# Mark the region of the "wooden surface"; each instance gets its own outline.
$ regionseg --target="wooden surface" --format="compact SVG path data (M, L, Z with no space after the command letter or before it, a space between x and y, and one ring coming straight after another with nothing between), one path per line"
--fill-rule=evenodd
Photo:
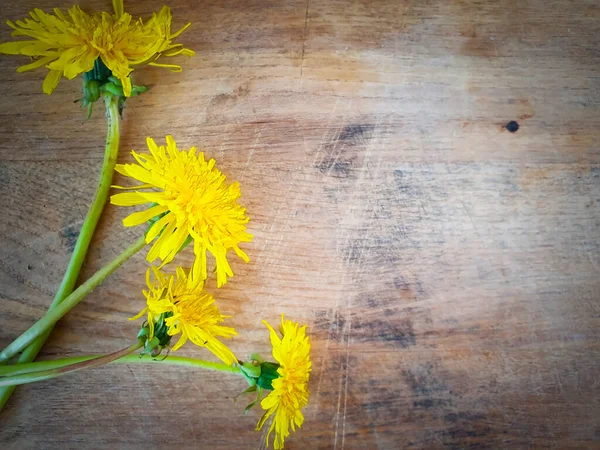
M121 161L130 161L129 149L144 150L144 137L172 134L182 147L201 144L230 178L240 180L255 240L244 247L252 263L232 262L236 277L217 293L221 308L240 332L231 347L239 355L270 351L262 319L276 322L280 313L309 325L314 363L305 426L288 440L288 449L507 448L600 448L600 143L600 4L596 1L341 1L171 1L176 26L194 22L180 40L198 52L178 75L150 67L136 72L136 82L153 86L147 94L128 102L123 123ZM41 94L42 72L16 74L22 58L0 57L0 344L4 346L43 314L57 288L94 189L102 156L105 124L100 105L90 122L72 101L79 97L80 81L62 81L51 98ZM243 388L243 380L181 368L113 366L20 388L0 417L2 449L74 449L261 448L265 434L252 430L261 412L240 415L246 403L231 401ZM125 320L142 309L144 258L140 253L61 321L43 353L44 358L112 351L130 344L140 325ZM119 221L132 210L108 206L83 272L86 278L137 237L141 229L124 229ZM2 18L20 19L33 7L69 6L54 0L30 0L3 5ZM163 5L163 1L126 2L126 10L145 17ZM110 1L82 1L84 8L109 9ZM205 352L186 346L181 355L208 356ZM515 134L503 128L512 119L521 126ZM9 27L0 27L0 41L9 40ZM178 261L190 264L189 252Z

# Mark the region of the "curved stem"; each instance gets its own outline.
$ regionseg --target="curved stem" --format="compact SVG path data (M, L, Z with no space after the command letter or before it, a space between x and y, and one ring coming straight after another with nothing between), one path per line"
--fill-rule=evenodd
M98 367L109 363L132 353L144 345L144 340L139 340L138 342L126 348L113 353L94 358L73 364L47 370L0 378L0 386L6 386L24 384L36 382L54 378L81 370L88 368Z
M242 370L237 366L229 366L225 364L184 357L170 356L160 359L155 359L130 354L144 345L141 341L136 344L117 352L101 356L85 356L68 358L24 364L20 364L0 367L0 386L23 384L46 380L87 368L98 367L109 363L126 364L160 364L190 367L235 374L243 376Z
M112 261L97 272L55 307L51 309L39 320L4 349L0 353L0 362L7 361L23 349L36 338L51 330L55 323L80 302L83 298L103 281L127 260L145 246L145 238L143 235Z
M104 97L108 126L103 165L99 182L94 199L85 218L63 279L59 288L50 306L50 310L57 305L72 292L78 277L97 224L108 198L115 165L117 161L119 145L119 114L118 107L119 99L107 93ZM26 363L33 361L53 330L49 329L28 346L18 358L18 363ZM16 387L1 387L0 392L0 410L4 406Z

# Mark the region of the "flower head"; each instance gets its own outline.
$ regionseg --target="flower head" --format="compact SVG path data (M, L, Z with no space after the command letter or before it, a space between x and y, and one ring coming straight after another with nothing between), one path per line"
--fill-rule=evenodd
M163 273L155 267L147 270L146 279L148 290L143 291L147 304L146 308L129 320L135 320L146 314L149 331L149 340L153 339L159 318L164 318L164 323L168 329L168 336L181 335L178 341L173 347L173 351L177 350L189 339L196 345L207 348L226 364L230 365L237 362L237 358L226 345L221 342L217 337L230 338L238 333L232 328L220 325L228 316L221 315L219 308L214 304L214 297L205 291L202 283L194 283L180 266L176 271L176 276Z
M171 33L171 10L165 6L145 22L140 19L134 21L130 14L123 12L123 0L113 0L114 14L105 12L88 14L76 5L70 8L66 14L56 7L53 14L48 14L37 8L30 12L31 17L15 23L7 21L8 25L15 30L13 36L26 36L33 39L16 41L0 44L0 53L25 55L34 58L31 63L17 68L18 73L44 66L50 70L43 83L43 91L47 94L52 94L62 76L71 79L82 73L92 70L95 61L98 57L122 84L125 97L131 96L132 86L129 76L135 66L146 64L163 67L176 71L182 71L180 66L155 63L158 58L181 54L188 56L194 55L193 51L173 42L190 24L189 23L175 33Z
M274 449L278 450L284 448L284 440L290 434L289 427L294 431L304 423L304 417L301 410L308 402L309 393L308 388L309 375L311 371L310 348L310 343L306 333L306 326L299 327L299 324L284 319L282 314L280 330L281 338L267 322L263 321L269 330L271 343L273 347L273 356L280 366L277 370L279 376L272 381L273 391L261 401L261 406L266 411L258 423L256 429L260 430L269 416L275 415L268 432L266 440L268 445L270 433L275 429Z
M145 211L133 213L123 220L124 226L137 226L159 216L146 233L146 243L156 239L147 256L148 262L160 258L164 264L170 262L191 236L194 242L195 260L191 275L196 282L207 278L206 255L207 250L215 257L218 287L222 286L233 273L226 256L230 248L246 262L250 259L239 247L240 242L250 242L253 236L246 232L246 224L250 218L245 216L245 209L236 202L241 195L239 183L225 184L226 177L216 168L214 158L206 162L203 151L198 154L195 147L184 151L177 149L175 142L171 136L166 136L166 146L158 147L152 138L146 138L150 154L132 153L138 164L117 165L115 170L144 184L131 188L136 192L115 194L111 198L111 203L122 206L129 206L150 203L155 204ZM157 188L159 192L143 192L136 189Z

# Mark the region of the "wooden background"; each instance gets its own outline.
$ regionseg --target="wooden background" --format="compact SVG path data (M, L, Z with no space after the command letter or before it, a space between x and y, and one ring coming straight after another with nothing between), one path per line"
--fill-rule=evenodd
M255 240L244 247L252 263L232 262L236 277L220 291L208 284L240 335L231 344L238 356L270 350L262 319L276 322L281 312L309 326L314 364L305 426L288 440L288 449L505 448L600 448L600 72L600 4L596 1L485 1L413 0L363 1L308 0L196 1L172 0L175 27L194 22L180 40L198 53L193 59L180 59L185 71L176 75L154 67L136 71L135 82L153 87L146 95L128 101L122 126L121 161L130 161L129 149L144 150L144 137L172 134L181 146L202 145L231 179L240 181ZM102 157L105 125L101 104L89 122L72 101L80 96L80 81L62 81L51 98L40 93L44 71L16 74L24 58L1 56L0 67L0 345L6 345L44 313L60 281L95 186ZM73 449L262 448L265 433L252 430L261 411L240 415L246 403L231 401L244 387L243 380L183 368L113 366L20 388L0 417L0 440L2 449ZM131 344L140 324L126 321L143 307L144 254L138 254L59 323L43 354L44 358L112 351ZM86 278L139 236L141 229L124 229L119 221L132 210L108 205L84 269ZM55 0L29 0L3 5L2 18L21 19L31 7L70 6ZM127 11L143 18L162 7L163 1L126 2ZM109 0L81 2L84 8L110 10ZM187 344L179 354L205 357L207 353ZM512 119L521 126L515 134L504 129ZM9 27L0 27L0 41L9 40ZM193 260L188 252L177 260L188 265Z

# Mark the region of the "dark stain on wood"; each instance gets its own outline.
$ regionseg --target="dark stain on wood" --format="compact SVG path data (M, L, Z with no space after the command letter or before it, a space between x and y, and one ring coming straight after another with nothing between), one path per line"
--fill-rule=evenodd
M397 275L393 280L394 287L399 290L403 294L407 294L401 296L414 300L418 300L423 299L426 293L422 282L418 279L413 282L409 281L406 276L401 275Z
M379 341L392 344L402 348L406 348L416 345L416 338L411 319L398 320L397 318L391 317L385 319L367 318L358 315L353 319L352 326L352 339L361 342L368 342Z
M358 123L346 125L336 133L336 135L323 147L324 154L320 161L315 164L315 168L319 170L322 174L335 178L348 178L353 176L354 163L356 152L361 150L361 148L367 145L373 134L375 126L370 124L365 124Z
M247 97L250 93L250 83L249 81L232 90L230 93L222 93L217 95L213 97L210 103L209 108L226 108L234 106L241 98Z
M403 370L402 374L405 381L415 397L423 397L427 399L437 396L443 396L449 394L449 387L436 375L433 363L428 362Z
M334 342L342 342L345 330L346 330L346 319L342 313L338 310L319 310L315 312L314 325L316 332L324 339L330 340Z
M329 176L339 178L345 178L349 177L352 171L352 161L341 161L334 158L326 158L317 164L316 168L322 173Z
M81 223L75 223L73 224L69 224L60 229L59 234L61 241L66 248L71 252L73 251L80 233Z
M356 145L363 144L371 138L375 129L375 126L371 124L350 124L344 127L339 136L339 140L351 145L353 144Z

